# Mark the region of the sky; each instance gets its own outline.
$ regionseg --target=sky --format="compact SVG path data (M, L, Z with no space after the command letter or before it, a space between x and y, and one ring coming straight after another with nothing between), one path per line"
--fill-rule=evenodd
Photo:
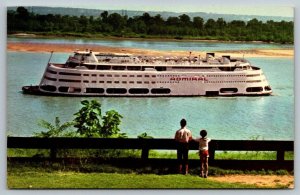
M9 6L52 6L84 8L94 9L117 10L123 9L127 10L150 11L160 11L183 12L198 12L217 13L226 14L249 15L281 16L293 17L293 5L292 1L288 0L283 4L281 0L273 0L271 4L261 0L242 1L242 0L195 0L90 0L86 1L78 0L54 0L48 1L45 5L45 1L39 0L5 0L8 7Z

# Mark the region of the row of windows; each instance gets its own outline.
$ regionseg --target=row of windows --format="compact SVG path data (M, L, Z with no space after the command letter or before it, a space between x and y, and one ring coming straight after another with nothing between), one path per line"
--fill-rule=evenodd
M150 77L150 75L118 75L106 74L108 75L103 74L99 74L99 77L133 77L143 77L143 76L147 78L148 77ZM246 76L249 77L253 77L260 76L260 74L246 75L233 75L229 74L231 75L206 75L206 77L242 77ZM63 72L59 72L59 75L79 76L81 76L81 74L79 73L73 73ZM151 77L179 77L182 75L151 75ZM57 74L57 72L50 70L48 70L46 71L52 74ZM96 74L91 74L92 77L96 77L98 75ZM90 74L83 74L83 76L90 76Z
M250 75L245 75L248 77L253 77L260 76L260 74L254 74Z
M150 91L151 93L152 94L170 94L171 90L168 88L154 88L150 90L146 88L131 88L128 90L125 88L107 88L105 93L112 94L126 94L127 92L130 94L149 94ZM207 90L206 95L219 95L219 92L224 93L234 93L238 92L238 88L221 88L220 91L208 91ZM81 92L81 88L70 88L65 86L61 86L57 88L59 92L70 93L79 93ZM105 90L104 88L86 88L85 94L86 93L92 93L103 94ZM42 88L40 89L46 90L44 91L54 92L57 90L56 86L48 85L44 85L40 87ZM246 87L246 92L261 92L263 91L263 87L248 87L247 89ZM272 89L268 86L264 86L266 91L270 90Z
M261 80L251 80L247 81L247 83L251 83L262 82Z
M133 84L135 83L140 84L144 84L167 83L179 83L179 81L156 81L158 82L152 81L117 81L99 81L99 83L113 83L120 84L118 83L126 84L128 83ZM244 82L251 83L262 82L262 80L251 80L247 81L204 81L204 83L246 83ZM73 82L80 83L81 81L82 80L77 80L63 79L59 79L60 82ZM93 80L94 81L83 80L83 83L97 83L97 81ZM57 79L53 78L52 78L45 76L45 79L53 81L57 81Z
M149 94L150 92L153 94L168 94L172 91L168 88L154 88L150 90L147 88L131 88L127 90L126 88L107 88L106 91L107 95L108 94L127 94L125 93L134 94ZM67 93L65 92L74 93L80 93L82 89L78 88L71 88L64 86L60 86L57 91ZM105 91L105 89L103 88L86 88L85 94L86 93L94 93L103 94ZM57 90L56 86L49 85L40 86L42 87L40 88L46 91L54 92Z
M243 77L246 75L206 75L206 77Z
M206 81L203 83L244 83L247 81Z

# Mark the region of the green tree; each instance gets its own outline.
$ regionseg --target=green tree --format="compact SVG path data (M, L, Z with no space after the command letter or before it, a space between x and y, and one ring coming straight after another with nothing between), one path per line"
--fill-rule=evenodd
M98 137L99 133L98 132L100 128L101 130L101 104L95 100L90 101L90 103L88 100L84 100L80 102L83 106L78 112L73 115L75 115L75 119L74 120L75 124L74 127L77 128L77 132L81 135L85 137Z
M116 111L112 110L106 112L106 115L102 117L101 112L101 105L98 101L94 100L89 101L87 100L85 100L80 102L83 106L78 112L74 114L76 116L74 120L75 124L74 127L78 128L77 129L77 133L84 137L100 137L104 138L113 137L126 137L126 134L122 133L120 133L119 125L121 124L121 120L122 116Z
M108 137L123 137L126 135L124 134L120 134L120 131L119 126L121 123L121 118L124 118L119 113L114 110L109 110L111 111L107 111L105 116L102 117L103 120L103 124L100 130L100 133L101 137L107 138Z
M203 18L199 17L194 17L193 20L193 24L194 28L196 28L200 30L204 29L203 28L204 22Z
M74 133L70 132L66 132L67 129L74 125L74 122L66 122L62 124L61 123L59 117L56 117L55 120L54 124L52 124L49 122L44 120L40 120L38 123L38 125L42 127L47 129L49 131L45 132L35 133L35 136L40 137L65 137L74 136Z

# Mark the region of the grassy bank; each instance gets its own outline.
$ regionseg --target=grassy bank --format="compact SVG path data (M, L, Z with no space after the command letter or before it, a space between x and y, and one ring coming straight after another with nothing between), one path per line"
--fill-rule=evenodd
M18 188L22 189L31 188L35 189L46 188L46 189L53 188L84 188L109 189L113 188L120 189L133 189L137 188L152 189L169 189L167 188L176 189L181 189L183 188L190 189L221 188L255 188L258 186L254 185L232 184L207 180L194 176L172 175L164 175L162 176L150 174L145 175L127 174L87 173L63 172L45 173L47 172L40 173L25 172L21 173L12 173L8 175L8 188Z
M79 170L77 165L71 164L67 165L56 163L47 164L39 163L24 163L20 164L16 163L8 163L7 178L7 184L9 188L26 189L57 188L109 188L124 189L128 188L132 189L137 188L148 188L146 189L157 188L165 189L172 188L198 189L239 188L286 188L289 186L276 183L271 185L265 185L253 184L249 185L241 182L223 181L221 182L216 180L229 175L242 176L252 177L252 179L265 177L278 178L276 181L287 177L293 180L291 175L289 173L282 171L274 172L272 173L264 170L256 172L240 172L232 170L222 170L214 167L210 167L209 175L209 179L200 178L198 175L200 170L191 170L190 175L168 174L160 174L151 169L151 167L145 167L142 169L125 169L102 164L86 165L85 171ZM87 169L89 165L91 169Z
M72 149L58 150L58 157L79 157L83 158L92 157L103 157L108 158L112 157L116 158L121 157L140 158L141 154L141 150L100 150L94 149L84 150L76 149L78 150ZM276 160L276 152L262 151L246 151L248 152L240 151L221 151L215 153L215 159L220 160L218 159L227 160ZM50 156L50 151L45 149L44 150L40 149L7 149L7 157L46 157ZM177 158L176 151L164 151L150 150L149 154L149 158L164 158L175 159ZM199 159L197 151L189 151L189 159ZM285 152L285 160L294 160L294 152Z

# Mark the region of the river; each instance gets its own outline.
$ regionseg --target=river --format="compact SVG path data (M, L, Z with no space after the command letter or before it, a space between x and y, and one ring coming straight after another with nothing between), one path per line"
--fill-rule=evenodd
M121 131L127 133L129 137L135 137L144 132L152 136L159 138L172 138L175 132L179 127L179 122L182 118L186 118L188 123L188 128L191 129L195 137L199 135L199 130L203 129L207 129L209 136L214 139L228 139L241 140L253 139L276 140L294 140L294 61L290 58L248 58L252 63L262 68L274 92L273 96L257 97L172 97L150 98L128 98L124 97L120 98L100 97L93 98L73 97L54 97L25 95L20 92L23 85L38 84L42 76L44 69L50 54L42 53L18 52L7 52L7 134L15 136L32 136L35 132L46 131L37 125L38 120L43 119L53 123L56 116L60 117L63 122L74 119L73 114L81 108L80 101L84 99L97 99L102 105L103 112L113 109L119 112L123 117L121 127ZM52 59L53 62L64 62L70 54L64 53L55 53ZM234 47L228 43L222 49ZM217 42L215 48L219 47Z

